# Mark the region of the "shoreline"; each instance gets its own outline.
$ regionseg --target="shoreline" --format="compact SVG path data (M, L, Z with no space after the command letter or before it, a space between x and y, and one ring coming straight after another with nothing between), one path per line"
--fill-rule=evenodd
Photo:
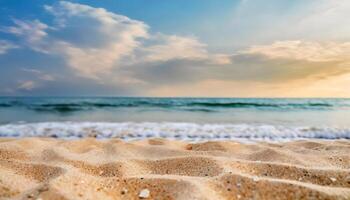
M268 199L308 199L312 198L323 199L350 199L350 140L305 140L286 142L259 142L252 144L247 144L231 141L215 141L191 143L184 141L155 138L128 142L118 139L106 139L100 140L93 138L70 140L32 137L34 138L0 138L0 199L137 199L247 199L251 198Z
M261 141L282 142L309 139L342 139L346 140L350 139L350 127L324 126L288 125L268 124L214 123L206 123L202 124L189 122L74 122L66 121L64 122L50 122L28 123L18 123L0 124L0 137L15 137L19 138L28 137L47 137L73 139L92 137L103 139L119 138L128 141L139 140L153 138L161 138L193 142L208 141L227 141L227 140L244 142L247 141Z

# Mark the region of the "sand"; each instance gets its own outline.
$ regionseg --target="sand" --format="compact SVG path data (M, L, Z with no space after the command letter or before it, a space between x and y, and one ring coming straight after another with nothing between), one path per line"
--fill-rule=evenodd
M12 139L1 138L0 143L0 199L152 199L350 199L350 141L343 140L333 141L310 140L281 143L264 143L244 144L236 142L215 142L193 143L160 139L154 139L131 142L125 142L117 139L99 140L92 138L77 140L65 140L49 138L34 138Z

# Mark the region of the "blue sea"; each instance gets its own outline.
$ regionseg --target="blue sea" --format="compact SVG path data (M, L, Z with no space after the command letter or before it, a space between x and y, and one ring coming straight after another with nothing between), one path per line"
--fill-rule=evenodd
M201 140L265 140L274 141L315 138L322 139L350 139L350 99L279 99L257 98L150 98L106 97L0 97L0 136L7 137L27 137L38 136L68 138L96 137L101 138L120 138L128 140L158 137L196 141Z

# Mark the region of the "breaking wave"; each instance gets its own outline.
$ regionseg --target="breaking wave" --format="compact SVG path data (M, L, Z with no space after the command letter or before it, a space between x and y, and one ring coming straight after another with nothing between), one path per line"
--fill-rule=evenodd
M0 136L5 137L47 137L70 138L97 137L95 138L119 138L127 140L140 139L156 137L172 139L196 141L207 140L261 140L276 141L306 139L350 139L350 128L322 127L309 127L283 126L260 124L208 124L186 123L174 123L170 122L156 123L145 122L141 123L128 122L122 123L88 122L42 122L40 123L34 123L10 124L0 125Z

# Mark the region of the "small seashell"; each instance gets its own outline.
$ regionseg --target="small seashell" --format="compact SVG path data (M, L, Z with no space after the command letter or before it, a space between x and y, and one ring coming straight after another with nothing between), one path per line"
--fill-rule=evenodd
M139 196L141 198L148 198L150 195L150 191L148 189L144 189L140 191Z

